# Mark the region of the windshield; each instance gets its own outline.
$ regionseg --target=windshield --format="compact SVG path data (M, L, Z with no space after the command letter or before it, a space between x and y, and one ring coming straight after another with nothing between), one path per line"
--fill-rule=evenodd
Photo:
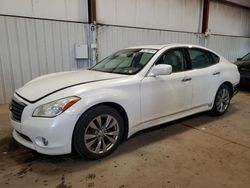
M250 61L250 53L249 53L243 57L242 60L245 61Z
M130 75L135 74L141 70L149 61L154 55L157 51L158 50L150 49L129 49L125 50L119 51L108 57L103 60L94 66L91 70L121 74L128 74Z

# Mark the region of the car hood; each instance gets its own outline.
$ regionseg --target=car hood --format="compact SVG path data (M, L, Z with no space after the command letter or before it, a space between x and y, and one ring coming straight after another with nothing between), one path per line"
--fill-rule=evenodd
M44 97L61 90L71 87L79 85L88 83L101 81L106 80L115 79L126 76L126 75L108 73L88 70L79 70L77 71L62 72L45 75L32 80L16 91L17 95L18 95L23 98L32 103L33 103L39 100Z

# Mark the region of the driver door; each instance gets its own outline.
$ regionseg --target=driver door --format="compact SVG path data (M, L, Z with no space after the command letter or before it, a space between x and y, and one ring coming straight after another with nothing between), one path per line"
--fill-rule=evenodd
M165 75L153 77L146 76L141 82L141 112L142 122L153 120L184 111L191 108L192 100L192 79L189 74L184 53L184 49L180 48L172 49L164 52L156 62L155 65L160 64L167 64L171 65L173 70L170 75Z

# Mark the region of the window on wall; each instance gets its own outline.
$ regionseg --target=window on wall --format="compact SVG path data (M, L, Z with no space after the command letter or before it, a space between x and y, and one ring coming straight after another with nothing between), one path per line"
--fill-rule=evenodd
M185 63L183 49L173 49L175 50L170 50L166 52L157 60L156 65L159 64L167 64L172 66L172 72L179 72L184 70L185 68Z
M205 50L200 49L196 49L194 48L192 49L188 49L189 54L191 62L192 67L193 69L198 68L204 68L215 64L219 62L219 60L220 60L218 56L212 53Z

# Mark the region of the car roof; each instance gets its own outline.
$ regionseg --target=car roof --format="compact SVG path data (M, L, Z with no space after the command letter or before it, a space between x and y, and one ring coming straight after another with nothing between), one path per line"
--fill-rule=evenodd
M164 48L168 48L183 47L194 48L198 48L206 50L214 53L218 55L219 57L220 55L218 53L212 50L205 47L199 45L189 44L173 43L172 44L168 44L154 45L145 45L130 47L126 49L153 49L160 50Z
M139 49L137 48L144 49L155 49L159 50L164 48L171 47L171 48L174 47L190 47L188 48L195 47L204 49L208 49L202 46L191 44L186 44L172 43L174 44L169 44L153 45L144 45L129 47L126 49Z

